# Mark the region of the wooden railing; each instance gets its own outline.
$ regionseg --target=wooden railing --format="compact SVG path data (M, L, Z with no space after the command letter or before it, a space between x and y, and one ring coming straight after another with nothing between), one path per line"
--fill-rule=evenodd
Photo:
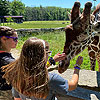
M60 27L58 28L39 28L27 29L16 29L16 30L19 34L32 33L45 32L51 32L59 30L62 31L64 30L64 27Z

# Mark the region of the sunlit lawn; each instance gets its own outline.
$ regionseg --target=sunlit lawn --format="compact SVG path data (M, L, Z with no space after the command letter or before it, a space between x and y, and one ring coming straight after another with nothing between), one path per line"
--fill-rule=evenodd
M19 36L19 42L17 48L17 49L21 50L21 48L25 40L29 39L28 38L33 36L39 38L46 40L50 45L50 49L52 52L52 56L53 56L59 52L61 52L59 53L63 52L64 45L65 41L65 32L61 31L58 31L54 32L47 32L45 33L41 32L37 34L35 33L30 34L32 35L26 35L26 33L24 37ZM28 21L26 22L25 22L21 24L11 23L11 25L6 23L4 25L11 27L15 29L26 28L26 29L31 28L52 28L65 27L68 23L69 25L70 21ZM73 68L73 67L76 62L76 60L79 55L83 56L84 60L83 59L82 69L90 69L90 62L87 49L84 50L84 51L75 57L71 60L69 68ZM98 65L96 61L96 70L98 70Z
M5 26L3 25L8 26L15 29L26 28L26 29L33 28L51 28L64 27L70 23L70 21L25 21L27 22L19 23L20 24L14 23L9 24L11 23L4 23L4 25L2 24L0 25Z
M33 36L39 38L46 40L49 44L50 45L50 49L52 52L52 56L53 56L59 52L62 53L63 51L65 40L65 32L61 32L63 31L59 32L50 32L46 34L47 33L43 34L45 33L41 33L37 35L38 34L33 34L29 36L23 37L25 38L22 37L20 38L19 43L17 47L19 49L20 47L20 50L25 40L29 39L28 38ZM78 55L71 60L69 68L73 68L73 67L76 62L76 60L79 55L84 57L83 58L83 60L84 58L83 63L81 67L82 69L86 69L90 70L90 62L88 54L87 47L83 52ZM96 70L98 70L98 65L96 61Z

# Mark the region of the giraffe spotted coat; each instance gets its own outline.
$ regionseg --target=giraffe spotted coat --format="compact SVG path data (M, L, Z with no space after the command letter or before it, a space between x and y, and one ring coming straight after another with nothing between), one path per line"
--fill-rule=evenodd
M86 3L82 14L80 14L80 2L75 2L71 12L71 24L66 26L65 28L66 38L64 49L63 53L64 52L65 52L67 56L66 56L65 60L60 61L58 68L58 71L61 73L63 73L68 67L70 63L70 60L81 52L88 46L89 54L91 62L96 62L91 59L95 56L94 55L92 51L97 50L97 54L98 53L99 47L94 47L98 44L96 44L99 40L97 42L97 35L96 37L94 33L99 33L98 30L98 29L100 30L99 26L100 27L99 23L94 23L97 21L93 22L95 17L94 15L91 15L91 10L92 4L93 3L89 2ZM94 45L92 44L96 45L91 49L91 45ZM91 69L92 70L94 70L92 66L93 66L92 64ZM98 45L100 46L99 43Z

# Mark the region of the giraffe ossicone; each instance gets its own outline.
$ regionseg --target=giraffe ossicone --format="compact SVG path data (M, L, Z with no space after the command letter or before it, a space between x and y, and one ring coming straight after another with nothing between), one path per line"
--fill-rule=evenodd
M91 56L94 56L93 51L93 50L97 50L97 54L100 46L100 44L98 44L99 46L97 49L96 46L93 46L94 42L96 42L97 37L95 36L99 35L100 31L100 22L96 19L95 15L91 15L91 10L92 4L93 3L89 2L86 3L82 14L80 14L80 2L75 2L73 8L72 6L71 17L71 24L66 26L65 28L66 40L65 42L64 51L62 52L66 53L66 57L65 60L60 61L59 64L58 69L59 73L62 73L67 70L68 67L70 63L70 60L81 52L87 47L90 49L88 50L93 52L91 53L89 53L90 59L90 61L93 57ZM91 70L95 70L92 68L91 66ZM91 50L91 46L92 44L92 48Z

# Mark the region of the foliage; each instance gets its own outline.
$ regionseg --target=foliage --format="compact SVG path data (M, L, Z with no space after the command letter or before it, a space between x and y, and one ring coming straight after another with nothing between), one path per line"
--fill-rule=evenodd
M11 18L10 16L6 18L6 21L9 22L13 22L12 16Z
M40 38L47 41L48 42L50 46L50 50L52 51L52 56L51 54L52 58L55 54L60 53L64 52L63 51L65 40L65 32L61 31L57 32L59 31L55 32L47 32L49 33L45 32L47 33L41 33L43 32L36 34L34 33L30 35L26 35L23 37L19 36L19 42L17 48L17 49L21 49L22 46L25 40L26 40L30 37L35 37ZM69 68L73 68L73 67L76 62L77 57L79 56L83 56L83 62L81 66L82 69L85 69L90 70L90 62L87 49L84 50L84 51L75 57L70 61L70 65ZM96 61L96 70L98 70L98 65ZM57 62L56 64L58 64Z
M39 21L39 20L41 21L48 20L46 21L51 20L69 20L67 12L68 11L72 10L68 8L53 7L42 7L40 4L40 7L26 7L25 10L25 20L28 21Z
M11 11L9 10L11 10L10 6L10 2L7 0L0 0L0 16L4 16L12 14L11 13Z
M8 14L8 16L12 15L13 16L17 16L24 15L25 9L25 5L19 0L14 0L11 2L8 1L10 0L0 0L0 16L7 16Z
M24 2L23 4L21 0L14 0L11 2L8 1L10 0L0 0L0 15L3 16L9 15L10 17L10 15L15 16L23 16L26 22L27 21L48 21L52 20L50 21L55 20L69 20L68 13L69 12L71 11L71 8L65 8L50 6L44 7L43 8L41 4L40 7L25 7L25 6ZM80 12L82 13L83 9L84 8L80 8ZM94 9L94 8L90 11L92 12Z
M8 1L10 0L0 0L0 10L1 8L0 13L1 16L7 16L5 15L11 16L9 15L14 16L24 16L25 20L28 21L43 21L48 20L46 21L51 20L66 20L70 19L68 17L67 11L69 11L72 9L68 8L54 7L50 6L52 7L42 7L42 5L39 6L41 7L25 7L25 4L20 1L22 0L14 0L11 2Z
M13 0L10 5L11 5L12 13L12 15L16 16L20 16L24 15L25 7L25 5L19 0Z

